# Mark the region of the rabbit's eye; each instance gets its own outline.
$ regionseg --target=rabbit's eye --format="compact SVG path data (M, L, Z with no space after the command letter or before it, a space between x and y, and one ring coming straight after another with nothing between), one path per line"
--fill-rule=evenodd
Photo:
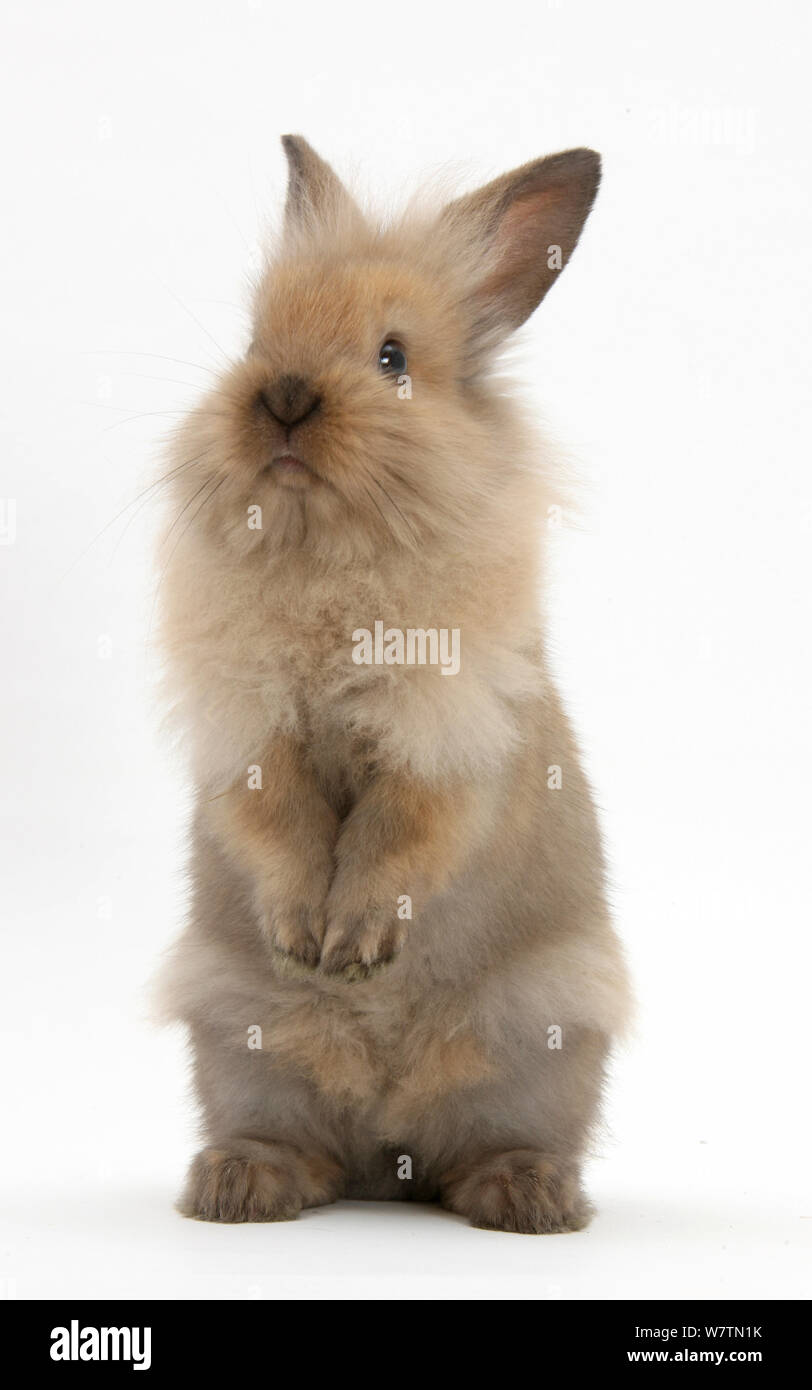
M384 373L396 376L406 372L407 366L407 360L405 352L399 342L395 340L387 340L380 349L378 359L379 367Z

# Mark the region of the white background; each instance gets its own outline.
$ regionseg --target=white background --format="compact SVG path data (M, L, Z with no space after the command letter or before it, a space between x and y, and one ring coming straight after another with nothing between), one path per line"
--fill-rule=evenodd
M2 487L17 502L16 541L0 548L3 590L2 785L4 963L0 1015L5 1076L0 1290L19 1296L446 1298L799 1297L809 1292L809 1019L810 579L809 10L803 3L577 3L273 5L142 0L132 5L5 3L2 42ZM556 654L602 809L613 869L613 900L641 997L636 1041L619 1060L590 1182L601 1213L586 1234L533 1239L474 1231L439 1209L340 1204L286 1225L227 1228L182 1221L171 1205L194 1139L181 1036L149 1027L144 984L183 919L184 775L159 735L148 640L155 579L149 548L155 508L125 508L152 477L166 433L223 357L244 345L246 292L265 224L284 194L280 132L299 131L384 207L450 165L468 186L540 154L582 143L603 151L605 185L574 261L526 332L517 366L529 397L570 452L584 481L582 521L557 542Z

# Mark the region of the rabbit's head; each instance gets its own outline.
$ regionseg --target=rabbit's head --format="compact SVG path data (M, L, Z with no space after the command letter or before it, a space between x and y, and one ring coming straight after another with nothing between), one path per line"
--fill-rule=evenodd
M189 512L207 526L227 518L243 527L247 507L258 503L264 519L256 544L303 544L326 552L337 545L370 552L382 546L416 549L440 534L458 546L516 511L516 489L527 485L528 457L516 409L489 372L504 341L530 316L568 261L595 196L601 171L597 154L581 148L533 162L430 214L414 212L394 226L370 223L332 170L300 136L282 140L289 163L289 185L282 232L257 290L250 347L193 415L184 433L180 491L190 498L204 484Z

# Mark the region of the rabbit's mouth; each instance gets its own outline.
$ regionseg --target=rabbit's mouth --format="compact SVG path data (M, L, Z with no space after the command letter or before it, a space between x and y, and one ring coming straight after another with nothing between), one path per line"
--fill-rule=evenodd
M282 486L297 488L307 487L316 481L316 473L304 462L290 452L286 452L274 457L269 467L269 471Z

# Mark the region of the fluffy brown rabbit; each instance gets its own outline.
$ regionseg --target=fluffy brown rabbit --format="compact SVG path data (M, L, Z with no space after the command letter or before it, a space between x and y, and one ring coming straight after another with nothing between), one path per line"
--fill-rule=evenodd
M542 527L551 501L544 448L492 372L501 345L535 309L570 257L599 186L599 156L582 148L535 161L432 213L414 212L395 226L372 225L331 170L301 137L286 136L289 188L282 233L257 290L252 343L180 429L173 460L171 532L161 584L163 639L177 715L187 735L196 788L190 921L163 976L166 1011L189 1026L206 1145L192 1162L180 1208L185 1214L222 1222L283 1220L341 1197L434 1199L482 1227L529 1233L577 1230L589 1219L579 1169L598 1110L607 1054L627 1010L626 974L606 909L601 841L575 743L546 664L539 595Z

